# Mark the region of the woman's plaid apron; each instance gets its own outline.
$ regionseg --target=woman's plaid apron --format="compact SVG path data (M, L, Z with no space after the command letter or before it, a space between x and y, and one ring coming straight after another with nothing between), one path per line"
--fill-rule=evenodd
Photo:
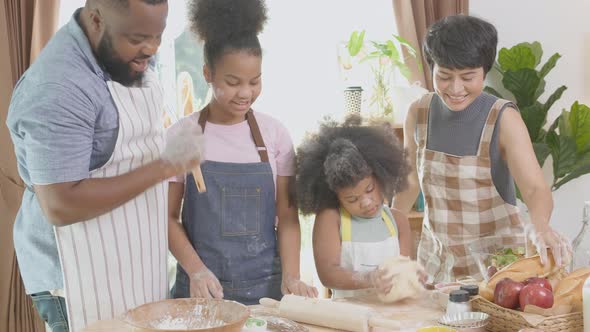
M493 245L497 247L498 243L512 246L516 244L524 246L523 226L519 218L518 208L505 202L498 192L492 180L491 170L490 145L496 121L501 110L510 101L499 99L493 104L483 129L476 156L456 156L427 149L428 116L433 93L424 96L419 102L416 136L417 142L417 170L425 200L425 214L420 242L418 248L418 260L424 267L429 277L429 282L447 282L470 276L478 279L482 277L476 261L469 252L468 245L474 241L485 241L485 237L494 237Z

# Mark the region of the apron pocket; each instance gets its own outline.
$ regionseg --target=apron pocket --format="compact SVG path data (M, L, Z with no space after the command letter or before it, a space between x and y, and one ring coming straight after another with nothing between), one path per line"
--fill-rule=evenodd
M235 236L240 236L255 235L259 234L261 195L261 187L228 187L226 186L221 188L222 192L221 212L222 226L222 236L226 237Z

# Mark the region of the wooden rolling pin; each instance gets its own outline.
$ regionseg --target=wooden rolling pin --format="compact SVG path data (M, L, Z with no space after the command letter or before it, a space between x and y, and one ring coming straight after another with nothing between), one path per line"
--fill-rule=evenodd
M193 84L190 75L186 76L181 75L182 79L182 85L180 89L181 94L183 103L184 116L188 116L194 112L193 103ZM192 174L195 180L196 186L199 193L203 193L206 192L206 188L204 180L200 166L198 166L192 170Z
M199 193L203 193L206 192L206 188L205 183L200 166L197 166L196 168L192 170L192 174L195 180L195 182L197 189Z
M339 302L334 302L330 300L308 298L292 295L284 295L280 302L269 298L264 298L260 299L260 304L266 307L274 308L278 308L280 316L297 322L332 328L342 330L356 332L365 332L369 331L370 327L377 327L392 330L400 330L402 327L400 323L394 320L386 319L377 317L375 312L368 307L355 304Z

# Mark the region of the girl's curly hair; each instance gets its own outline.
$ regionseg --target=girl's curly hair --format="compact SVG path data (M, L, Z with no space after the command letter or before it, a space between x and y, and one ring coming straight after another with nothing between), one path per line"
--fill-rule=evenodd
M317 213L328 208L336 208L340 206L336 192L340 189L356 185L362 179L373 174L386 198L406 188L409 169L403 150L394 134L393 129L388 123L384 122L363 125L361 116L352 113L340 124L332 120L323 120L317 133L308 133L297 150L297 173L296 182L298 206L303 214Z
M204 51L206 64L212 68L225 52L235 50L241 51L245 50L256 56L262 56L261 47L257 36L262 30L267 18L267 10L264 0L194 0L189 3L188 14L191 31L205 42Z

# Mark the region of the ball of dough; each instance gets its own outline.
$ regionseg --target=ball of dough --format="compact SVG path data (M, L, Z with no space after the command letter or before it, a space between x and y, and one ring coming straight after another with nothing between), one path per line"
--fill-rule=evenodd
M381 301L385 303L390 303L399 301L403 299L415 297L425 289L419 280L418 273L422 269L416 261L412 261L409 257L401 256L387 258L378 268L384 270L386 276L391 276L393 285L391 289L387 294L379 293L378 296Z

